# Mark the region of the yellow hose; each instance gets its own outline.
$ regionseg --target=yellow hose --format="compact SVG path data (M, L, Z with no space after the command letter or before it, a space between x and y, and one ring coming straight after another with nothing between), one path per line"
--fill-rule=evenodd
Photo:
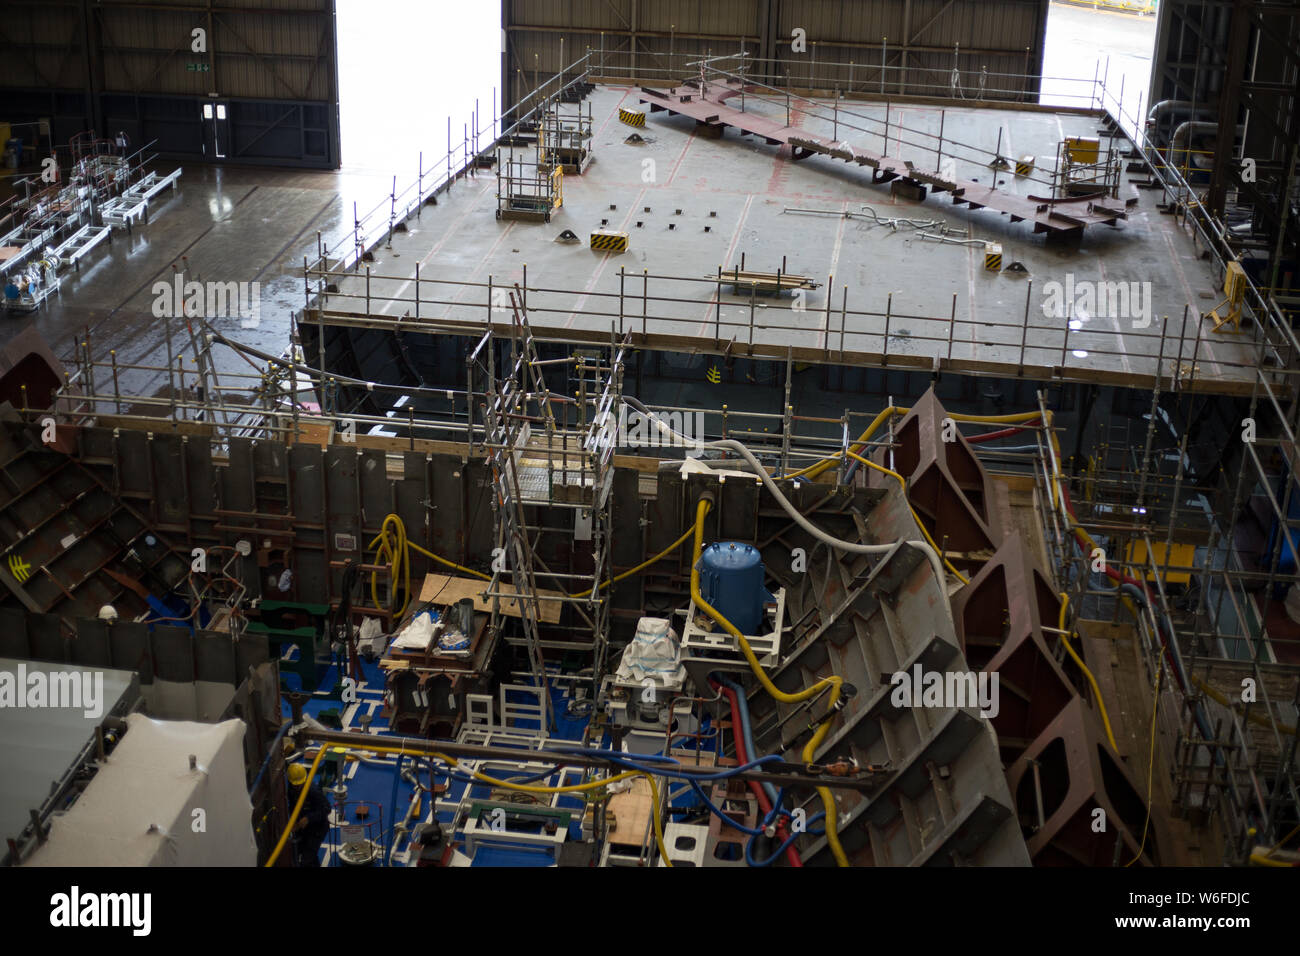
M1092 673L1072 647L1065 633L1066 616L1069 603L1069 596L1062 591L1061 596L1062 602L1059 615L1058 628L1062 633L1058 635L1064 648L1086 677L1092 687L1109 741L1113 749L1118 753L1119 749L1111 727L1104 701L1098 684Z
M1257 851L1251 853L1249 858L1250 862L1261 866L1274 867L1295 868L1297 864L1271 858L1268 854Z
M409 541L403 521L397 514L391 513L384 519L380 532L369 545L375 552L376 563L389 563L395 592L399 577L403 583L404 597L400 608L389 608L399 618L409 605L411 594L410 582L411 550L415 551L441 564L485 581L491 581L490 576L448 560ZM377 609L381 606L378 595L377 572L371 572L372 598Z
M980 416L951 413L946 416L956 422L994 424L1015 424L1034 420L1042 416L1037 411L1007 415L995 416ZM849 450L850 454L862 452L875 431L893 415L905 415L912 411L910 407L891 406L882 410L855 441ZM834 461L840 459L838 454L785 477L790 478L807 475L810 479L814 479L833 465Z
M665 866L671 868L673 864L667 852L662 833L660 794L657 784L652 775L643 774L651 786L654 810L652 817L657 847Z
M861 463L869 467L895 479L900 483L903 495L903 500L908 506L915 521L928 543L951 573L955 575L962 584L968 584L969 580L951 563L940 549L926 528L919 515L911 505L907 495L906 480L898 473L877 464L851 451L849 455ZM939 582L941 587L944 587L944 582Z
M1163 671L1163 658L1161 658L1156 677L1151 725L1148 774L1148 787L1146 799L1147 811L1141 840L1136 856L1124 866L1129 867L1140 860L1143 854L1147 837L1151 815L1151 798L1154 775L1154 755L1156 739L1156 718L1158 710L1160 684Z
M1300 830L1300 825L1294 828L1275 845L1270 848L1256 847L1249 857L1250 861L1259 865L1274 867L1295 867L1300 864L1295 862L1297 855L1288 851L1286 859L1278 859L1273 856ZM1257 832L1253 827L1248 833L1253 836Z
M305 803L309 787L326 752L330 749L343 750L343 748L336 748L322 747L310 767L307 778L301 788L300 794L282 834L266 863L265 868L273 867L291 836L299 815Z
M703 543L704 519L711 506L709 500L702 497L698 504L694 529L694 544L690 584L691 596L697 606L736 640L753 673L770 696L782 703L796 703L816 696L825 687L830 686L828 711L833 711L841 695L842 678L832 675L795 694L789 694L780 690L765 673L752 648L737 628L704 600L699 588L699 564ZM850 866L849 861L838 839L838 812L833 795L827 787L817 787L825 809L825 832L828 844L839 866ZM818 747L829 733L830 725L829 721L822 723L803 749L802 758L805 763L811 763Z
M694 532L694 527L689 527L679 538L661 552L638 565L600 584L601 589L608 587L629 577L667 556L689 538ZM567 596L574 598L588 597L594 589L590 588Z
M498 779L474 770L468 770L471 776L489 784L507 789L533 793L550 794L580 792L602 789L614 782L634 777L645 776L650 783L656 811L652 816L658 849L667 866L671 866L663 840L661 823L658 818L660 797L657 784L650 775L641 771L627 771L586 783L552 787L520 784ZM327 745L322 747L312 764L284 832L265 865L269 867L274 865L288 840L306 799L307 792L325 753L330 750L346 754L349 750L362 750L366 752L412 756L412 752L404 748L379 746L351 747ZM458 759L433 751L430 755L452 766L459 766Z
M394 613L400 616L409 604L410 588L410 551L414 550L439 563L485 581L491 581L490 576L458 564L431 552L407 539L404 523L398 515L390 514L385 519L380 532L369 546L376 550L376 563L385 560L391 565L394 582L402 575L408 599ZM600 584L599 588L604 589L637 573L669 555L692 535L694 528L689 528L679 538L662 551L638 565ZM372 572L371 578L372 594L376 607L380 607L377 589L377 572ZM578 598L589 596L593 589L589 589L566 596Z

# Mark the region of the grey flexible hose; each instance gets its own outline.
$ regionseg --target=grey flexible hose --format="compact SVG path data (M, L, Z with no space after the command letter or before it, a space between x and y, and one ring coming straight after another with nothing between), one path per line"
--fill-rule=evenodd
M728 439L706 443L703 447L731 450L741 455L777 502L803 530L834 549L856 554L881 555L895 548L897 543L870 545L835 538L815 526L794 507L748 448L738 441ZM921 540L905 540L907 544L925 553L930 562L940 586L946 588L946 576L938 553L928 542ZM656 424L662 432L689 444L693 442L673 429L638 400L626 395L624 401Z

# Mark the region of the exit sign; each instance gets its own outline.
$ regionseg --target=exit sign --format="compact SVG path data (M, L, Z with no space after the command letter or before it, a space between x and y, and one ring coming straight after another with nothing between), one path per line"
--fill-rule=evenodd
M187 71L194 72L210 72L210 63L191 62L186 64Z

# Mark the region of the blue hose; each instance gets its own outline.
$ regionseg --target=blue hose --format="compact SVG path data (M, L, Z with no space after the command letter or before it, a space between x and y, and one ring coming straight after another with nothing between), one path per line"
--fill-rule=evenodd
M795 841L802 833L791 833L781 844L766 860L756 860L753 855L753 846L755 841L753 837L745 843L745 860L752 867L765 867L770 865L782 855ZM820 811L807 821L810 825L825 816L824 811ZM809 833L824 832L808 830Z
M704 774L683 772L683 769L671 769L659 766L652 767L639 764L626 758L614 757L607 758L611 763L644 773L690 781L712 781L729 779L747 770L781 760L778 755L771 755L715 773ZM681 768L681 764L675 764L676 767Z
M721 809L714 805L705 792L696 781L692 780L690 784L692 788L706 807L726 825L750 836L763 835L765 831L761 828L751 828L734 820L725 814Z
M390 806L390 822L395 820L398 785L401 778L402 762L405 755L398 754L391 793ZM391 867L394 834L389 833L385 843L385 859Z
M745 744L747 754L752 759L756 757L757 753L752 734L752 729L746 696L742 687L719 673L712 674L715 680L735 693L742 731L742 738ZM762 785L770 800L776 805L777 792L774 785L764 782Z

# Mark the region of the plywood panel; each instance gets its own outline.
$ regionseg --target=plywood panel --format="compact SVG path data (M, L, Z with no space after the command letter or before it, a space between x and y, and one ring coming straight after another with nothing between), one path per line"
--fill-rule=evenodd
M473 598L476 610L490 612L492 608L491 599L485 601L479 596L488 586L488 582L473 578L457 577L431 573L426 575L420 593L420 601L436 601L441 604L452 604L464 598ZM541 622L552 624L559 623L561 604L555 601L538 601ZM514 617L522 617L517 599L501 598L500 613ZM537 594L542 597L561 597L561 592L538 589ZM500 591L514 593L513 585L501 583Z

